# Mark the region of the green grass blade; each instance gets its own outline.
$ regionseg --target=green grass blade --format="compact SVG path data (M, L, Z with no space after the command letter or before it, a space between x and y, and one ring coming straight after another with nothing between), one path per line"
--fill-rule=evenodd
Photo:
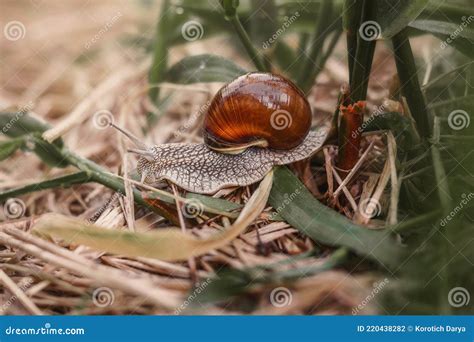
M180 84L189 84L201 82L229 82L238 77L249 72L229 60L215 55L206 54L202 54L184 58L169 69L164 77L164 81Z
M29 193L48 189L59 188L67 188L73 185L78 184L82 184L86 183L90 181L89 175L84 171L79 172L46 180L38 183L31 184L2 192L0 192L0 201L3 201L9 198L20 196Z
M346 218L318 201L312 195L289 169L285 167L275 169L274 185L271 192L269 202L288 223L317 242L333 246L344 246L357 253L382 264L388 267L395 265L400 249L395 240L386 232L370 230L365 227L354 224Z

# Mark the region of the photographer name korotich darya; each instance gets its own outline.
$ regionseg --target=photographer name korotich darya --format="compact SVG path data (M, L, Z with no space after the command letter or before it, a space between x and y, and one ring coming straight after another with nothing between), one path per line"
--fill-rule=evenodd
M466 332L466 327L462 326L439 325L428 326L418 325L417 325L413 328L415 332L443 332L458 333L462 333Z

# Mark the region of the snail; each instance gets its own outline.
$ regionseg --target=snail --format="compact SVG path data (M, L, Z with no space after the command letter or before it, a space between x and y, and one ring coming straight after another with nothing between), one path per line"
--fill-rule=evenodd
M137 170L144 182L152 184L165 179L188 191L205 194L214 193L220 189L233 186L245 186L260 181L274 166L293 163L310 157L321 148L328 134L328 130L311 131L311 108L303 93L292 82L281 76L268 73L252 72L239 77L222 87L213 98L205 115L203 131L204 143L172 143L153 146L147 146L131 134L111 124L126 135L137 145L138 149L128 150L139 155Z

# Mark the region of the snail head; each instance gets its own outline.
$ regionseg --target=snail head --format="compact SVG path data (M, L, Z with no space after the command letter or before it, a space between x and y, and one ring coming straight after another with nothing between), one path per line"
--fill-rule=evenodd
M127 152L133 153L138 155L139 157L137 165L137 170L142 182L149 179L153 175L148 172L148 170L153 170L158 162L158 159L156 153L153 153L153 148L147 145L132 133L112 123L109 125L114 128L121 133L131 140L134 144L136 148L127 149Z

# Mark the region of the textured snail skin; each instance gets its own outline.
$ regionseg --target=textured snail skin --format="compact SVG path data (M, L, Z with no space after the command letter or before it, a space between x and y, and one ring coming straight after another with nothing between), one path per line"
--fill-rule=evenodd
M304 140L310 129L312 116L310 106L304 95L292 82L281 76L267 73L260 73L256 72L243 75L221 88L213 99L208 109L204 123L204 135L205 143L212 148L226 148L264 139L270 148L286 150L296 147Z
M322 146L327 136L327 130L322 129L317 131L311 131L300 145L290 150L285 151L266 148L250 147L243 152L235 155L219 153L211 149L205 144L196 144L176 143L159 145L150 147L149 151L153 157L151 161L143 157L139 159L137 169L140 175L145 171L147 176L145 182L152 185L161 180L166 179L188 191L205 194L214 193L220 189L233 186L247 186L260 180L276 165L283 165L305 159L316 153Z

